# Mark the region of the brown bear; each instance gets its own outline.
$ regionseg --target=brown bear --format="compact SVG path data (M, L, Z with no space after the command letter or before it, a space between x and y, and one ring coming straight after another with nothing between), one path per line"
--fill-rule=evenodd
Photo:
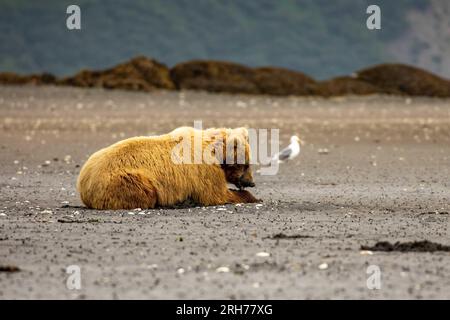
M189 200L204 206L232 203L249 203L260 202L252 194L241 188L254 186L250 164L250 149L247 129L243 128L234 129L216 128L200 130L189 127L181 127L168 134L157 136L129 138L93 153L82 168L77 183L77 188L85 205L90 208L99 209L118 209L149 208L173 206ZM228 190L227 183L235 184L240 190ZM239 161L239 153L243 154ZM197 147L200 142L201 148Z

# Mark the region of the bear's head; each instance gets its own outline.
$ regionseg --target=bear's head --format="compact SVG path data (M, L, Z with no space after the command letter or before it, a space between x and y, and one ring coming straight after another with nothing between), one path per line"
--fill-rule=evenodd
M248 131L246 128L237 128L235 129L210 129L206 130L206 134L214 137L216 146L223 151L220 158L220 165L224 172L227 182L235 185L237 188L242 189L246 187L254 187L255 185L250 164L250 149Z
M249 164L234 164L236 165L222 164L222 168L224 171L227 182L235 185L237 188L242 189L246 187L254 187L255 185L253 178L252 172Z

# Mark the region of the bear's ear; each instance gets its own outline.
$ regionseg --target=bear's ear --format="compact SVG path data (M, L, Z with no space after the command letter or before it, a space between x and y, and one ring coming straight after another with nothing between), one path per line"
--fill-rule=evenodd
M226 143L226 160L228 164L245 164L250 161L249 148L248 141L249 143L249 134L247 128L237 128L235 129L230 129L227 136Z
M232 130L233 135L236 135L243 138L244 140L248 142L249 138L249 134L248 129L244 127L239 127L241 128L236 128Z
M210 146L212 154L220 165L225 163L224 158L224 154L226 154L226 149L225 142L223 136L219 135L221 136L215 136L212 140L212 142Z
M225 143L225 142L222 136L215 136L213 139L213 145L215 149L224 149Z

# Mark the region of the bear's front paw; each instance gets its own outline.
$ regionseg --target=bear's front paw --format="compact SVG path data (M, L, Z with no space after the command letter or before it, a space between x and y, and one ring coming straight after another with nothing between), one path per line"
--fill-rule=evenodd
M258 203L263 201L260 199L255 198L251 193L245 190L231 190L238 198L240 203Z

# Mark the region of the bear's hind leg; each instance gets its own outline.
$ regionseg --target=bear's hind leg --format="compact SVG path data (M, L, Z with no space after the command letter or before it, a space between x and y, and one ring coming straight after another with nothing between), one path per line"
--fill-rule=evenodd
M105 201L103 209L132 209L139 208L143 209L154 208L157 203L157 193L150 180L143 173L137 172L122 172L111 179L111 183L108 185L104 199Z

